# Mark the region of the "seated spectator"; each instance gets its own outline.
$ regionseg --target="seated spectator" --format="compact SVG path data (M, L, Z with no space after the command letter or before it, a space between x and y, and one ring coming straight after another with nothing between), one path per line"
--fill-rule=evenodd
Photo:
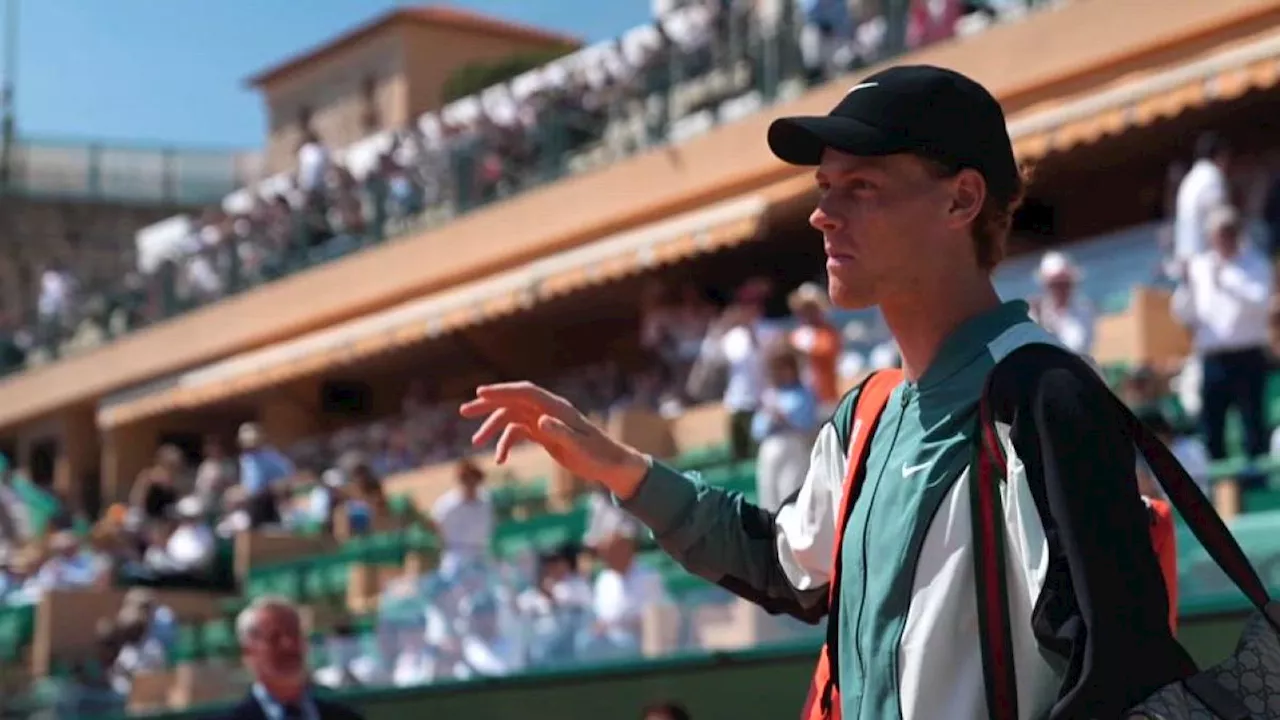
M574 641L590 612L592 601L592 589L578 571L577 547L566 545L543 555L539 558L537 585L524 591L516 597L516 609L530 636L529 662L537 666L567 662L574 658Z
M196 496L189 496L178 503L175 509L175 522L156 524L152 542L145 552L142 567L133 566L125 576L138 584L172 587L207 587L215 581L212 575L217 553L217 541L212 529L205 523L203 506Z
M443 548L440 561L440 573L447 577L452 576L465 564L485 560L488 556L495 523L494 507L488 493L481 488L485 474L470 460L462 460L457 467L457 485L437 499L430 510L430 520L440 538Z
M148 619L147 639L156 641L167 651L172 649L177 640L179 625L176 613L168 606L159 603L154 592L147 588L132 588L127 592L122 605L122 611L134 609Z
M817 401L812 391L801 383L798 360L790 345L784 343L771 346L766 353L768 385L762 396L761 405L753 418L752 435L758 445L757 464L757 501L762 508L772 511L779 509L785 500L800 489L808 470L810 451L819 422Z
M129 506L145 520L163 520L170 515L173 507L180 497L174 476L165 465L156 464L143 470L132 487L129 498Z
M25 581L15 570L19 567L17 553L10 547L6 545L0 545L0 606L6 604L8 597L12 594L20 591Z
M1046 294L1031 301L1031 317L1073 352L1086 356L1091 354L1095 330L1095 311L1087 299L1076 291L1080 278L1080 270L1066 253L1051 251L1043 255L1036 277Z
M12 606L33 604L39 601L41 591L34 581L36 574L40 567L40 553L34 547L14 552L8 559L7 578L8 592L1 597L5 604Z
M114 679L112 684L123 696L128 697L133 678L139 673L163 670L168 662L165 647L155 638L149 634L150 619L140 607L128 607L123 609L118 616L116 622L120 648L112 668Z
M368 534L390 517L389 506L380 481L373 473L367 464L362 463L355 466L352 472L351 482L346 486L344 507L347 517L349 531L353 534Z
M594 622L590 628L580 636L578 643L579 658L585 659L603 659L636 655L640 653L643 614L647 608L669 602L661 576L651 569L635 563L635 536L615 533L599 545L598 554L605 567L597 575L593 591Z
M194 482L194 493L208 508L215 509L220 507L222 495L226 489L234 485L237 479L237 463L228 454L222 440L215 436L210 436L205 439L203 446L203 457L197 469Z
M93 557L82 549L81 544L74 534L68 531L59 531L52 536L49 543L50 555L42 564L33 582L41 590L65 590L91 587L97 580L100 569Z
M15 484L17 476L12 470L7 457L0 452L0 543L19 545L33 537L30 526L30 519L27 507Z
M463 667L454 671L454 677L501 677L521 670L524 663L516 637L510 632L503 632L498 603L494 596L488 593L469 597L462 606L463 634L460 646L460 659Z
M278 450L265 442L261 429L256 423L245 423L240 426L237 437L240 449L239 468L240 482L250 496L255 495L266 491L276 484L292 475L295 471L294 465L290 459Z
M646 531L638 521L614 502L611 495L601 487L593 485L587 497L587 527L582 540L583 546L594 553L599 543L616 533L622 533L638 537L640 532Z
M349 619L343 619L335 624L332 631L326 638L328 664L313 673L313 678L318 684L331 688L339 688L357 686L363 683L353 670L353 665L358 655L358 637Z

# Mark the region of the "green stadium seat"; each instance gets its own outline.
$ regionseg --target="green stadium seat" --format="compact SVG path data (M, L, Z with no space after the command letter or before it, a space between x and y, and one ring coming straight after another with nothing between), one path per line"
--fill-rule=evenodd
M223 618L210 621L204 624L201 631L201 641L207 657L222 658L234 657L238 652L238 644L235 634L234 621L229 618Z
M675 458L672 464L680 470L701 470L712 466L724 464L731 460L732 454L729 446L724 444L688 449Z
M706 468L700 471L702 480L709 485L722 486L729 484L732 480L734 475L734 468L730 465L719 465Z
M0 662L13 662L20 659L22 650L30 644L34 634L35 606L31 605L0 607Z
M202 633L200 627L195 625L182 625L179 630L173 650L169 657L173 664L198 661L204 657Z
M390 513L394 518L408 520L413 518L417 515L417 510L412 500L412 498L404 494L395 494L387 498L387 506Z

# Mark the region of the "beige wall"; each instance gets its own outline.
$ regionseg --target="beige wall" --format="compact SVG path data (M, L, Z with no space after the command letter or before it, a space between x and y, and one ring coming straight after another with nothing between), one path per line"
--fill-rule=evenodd
M790 104L672 148L640 156L586 176L567 180L462 218L445 227L292 277L130 336L101 349L0 382L0 429L75 403L86 403L124 386L286 338L498 270L629 227L764 185L796 173L770 156L762 140L771 115L825 112L847 87L839 81ZM1162 42L1186 39L1192 30L1229 19L1236 22L1273 23L1277 0L1113 0L1075 3L1057 11L989 31L981 40L951 43L917 54L913 60L951 66L981 79L1015 111L1042 82L1069 83L1079 73L1109 72L1135 54L1160 52ZM573 213L550 211L573 206ZM1250 11L1254 20L1240 20Z
M322 141L331 147L344 147L381 130L399 128L415 120L425 111L441 108L441 90L446 79L458 68L480 60L492 60L548 46L545 41L515 39L440 27L428 23L397 21L340 51L320 58L265 84L262 89L268 112L268 134L266 152L266 172L271 173L292 169L301 134L300 115L303 108L310 108L313 127ZM374 82L373 96L378 124L372 132L367 124L369 103L366 98L366 83Z
M262 87L268 115L268 134L265 153L266 172L273 173L292 168L301 135L300 115L304 107L310 109L313 128L323 142L331 147L343 147L369 135L364 122L367 110L365 83L371 80L375 86L374 103L382 128L400 126L406 121L404 63L405 49L401 32L391 29L371 37L342 53L322 58Z
M406 104L409 116L415 118L428 111L439 109L444 105L441 93L446 80L459 68L478 61L495 60L548 47L546 42L464 33L454 30L421 24L406 25L402 30L406 51Z

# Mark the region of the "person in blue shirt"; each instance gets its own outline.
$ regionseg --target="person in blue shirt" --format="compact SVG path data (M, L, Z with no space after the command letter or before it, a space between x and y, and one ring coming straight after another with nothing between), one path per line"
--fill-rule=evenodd
M268 489L280 480L294 474L295 466L291 460L273 447L264 443L260 427L255 423L245 423L240 426L238 433L238 441L241 451L239 462L240 481L247 495L255 495Z
M758 447L757 462L757 501L761 508L777 511L786 499L799 490L808 471L810 451L819 422L816 395L801 382L798 359L788 344L780 343L767 348L765 360L768 383L752 423L752 435Z

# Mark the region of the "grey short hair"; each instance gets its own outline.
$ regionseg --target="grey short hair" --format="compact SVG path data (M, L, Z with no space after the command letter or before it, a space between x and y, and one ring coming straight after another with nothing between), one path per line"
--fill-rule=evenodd
M295 603L285 597L278 595L265 595L256 598L237 615L235 626L237 640L242 647L246 644L255 630L259 613L264 610L274 608L285 609L297 615L299 611Z

